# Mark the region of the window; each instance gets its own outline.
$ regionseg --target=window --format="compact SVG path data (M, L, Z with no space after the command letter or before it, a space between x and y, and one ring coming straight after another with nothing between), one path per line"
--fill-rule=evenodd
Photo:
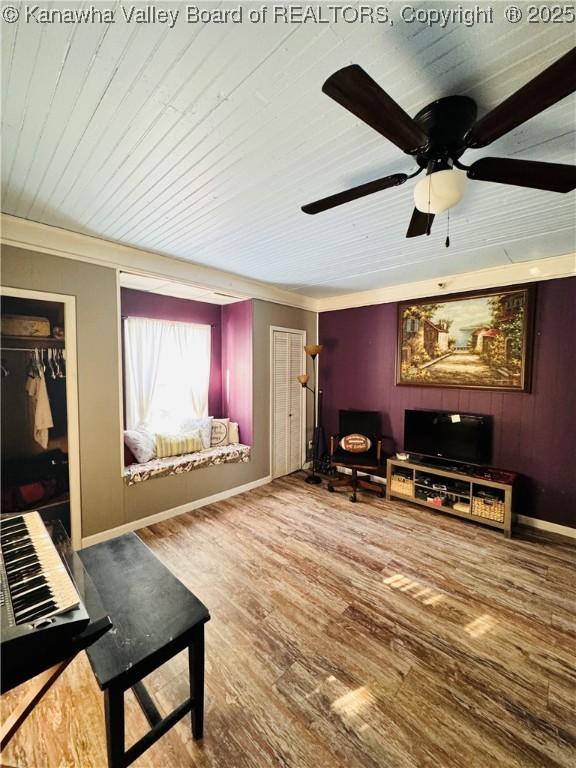
M124 323L126 396L126 425L129 430L145 424L152 432L178 432L189 419L208 416L208 399L210 368L211 326L134 317L127 317Z

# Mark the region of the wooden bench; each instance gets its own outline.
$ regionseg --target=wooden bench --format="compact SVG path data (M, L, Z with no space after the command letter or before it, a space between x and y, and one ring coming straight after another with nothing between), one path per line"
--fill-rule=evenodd
M113 623L113 629L90 647L87 653L99 686L104 691L108 761L109 768L123 768L131 764L187 713L191 712L193 739L202 739L204 699L204 625L210 618L207 608L167 569L135 534L131 533L82 550L79 554ZM142 681L146 676L184 649L188 649L189 661L190 697L163 719ZM151 727L150 731L126 751L125 742L124 694L131 687Z

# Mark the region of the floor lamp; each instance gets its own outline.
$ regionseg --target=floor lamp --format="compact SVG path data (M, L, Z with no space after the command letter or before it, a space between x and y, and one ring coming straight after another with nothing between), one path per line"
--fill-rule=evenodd
M311 356L313 367L313 387L308 386L309 374L300 374L297 378L302 387L310 391L313 395L313 426L312 449L312 472L306 477L305 482L312 484L317 484L321 483L321 478L316 473L316 465L317 461L316 452L317 410L316 391L317 393L317 376L316 359L322 350L322 345L316 344L305 345L304 349L307 355Z

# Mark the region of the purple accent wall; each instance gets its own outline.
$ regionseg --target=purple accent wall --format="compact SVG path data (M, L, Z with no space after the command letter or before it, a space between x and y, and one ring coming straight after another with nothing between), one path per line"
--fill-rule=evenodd
M221 370L222 366L221 339L222 335L221 306L217 305L130 289L121 288L121 313L123 317L131 316L212 325L211 342L211 362L209 392L209 415L219 417L223 415L222 408L222 383Z
M542 282L537 285L532 391L525 393L395 386L397 303L321 313L319 320L319 340L324 346L320 364L320 387L323 391L323 421L328 435L337 430L338 409L352 408L381 410L383 417L384 432L393 435L397 450L402 447L404 410L408 408L440 409L493 415L494 421L493 466L522 473L522 481L515 512L576 528L576 279L567 278Z
M123 317L130 316L212 325L211 344L211 364L209 394L209 415L217 417L228 417L239 424L241 442L252 445L253 374L252 355L253 333L253 308L251 300L223 306L129 289L121 288L121 313Z
M251 445L253 434L253 305L251 300L222 306L222 396L223 414L239 424L240 438L242 443Z

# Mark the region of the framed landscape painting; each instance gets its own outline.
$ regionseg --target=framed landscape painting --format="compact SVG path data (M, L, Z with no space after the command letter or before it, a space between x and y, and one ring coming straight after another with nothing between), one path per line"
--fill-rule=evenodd
M461 294L451 297L403 302L399 304L396 379L398 385L529 391L531 364L531 336L533 293L528 287L487 293Z

